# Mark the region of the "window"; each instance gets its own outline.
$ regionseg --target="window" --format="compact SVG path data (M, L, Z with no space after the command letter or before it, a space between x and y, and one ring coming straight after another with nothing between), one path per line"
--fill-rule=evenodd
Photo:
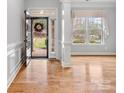
M102 34L103 30L103 24L102 17L88 17L88 34L89 40L88 38L89 42L89 43L94 44L102 44L103 43L102 39L103 41L103 32Z
M73 24L73 43L85 43L85 39L86 27L86 21L85 17L79 17L81 18L77 17L75 19L74 17Z
M89 13L84 13L83 11L84 15L80 13L81 14L75 13L79 15L78 16L74 16L72 20L73 22L73 26L72 39L72 43L75 44L89 44L93 45L100 44L104 44L105 38L105 34L107 31L104 17L99 15L98 14L97 12L94 16L93 11L90 15Z

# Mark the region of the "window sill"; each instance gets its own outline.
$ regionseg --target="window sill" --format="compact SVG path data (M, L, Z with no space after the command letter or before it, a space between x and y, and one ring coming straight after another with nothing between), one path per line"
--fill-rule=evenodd
M90 44L86 43L84 44L80 43L78 44L72 43L72 45L77 46L104 46L106 44Z

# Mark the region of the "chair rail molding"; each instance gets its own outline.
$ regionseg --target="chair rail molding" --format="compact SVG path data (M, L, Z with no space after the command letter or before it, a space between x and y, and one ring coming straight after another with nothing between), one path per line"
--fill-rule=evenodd
M7 46L7 55L9 55L15 51L19 50L18 49L23 47L23 42L17 42L19 43L15 43L9 44Z
M20 42L16 43L8 44L7 49L7 87L9 87L10 86L12 82L15 78L23 64L24 64L24 55L23 54L24 50L23 52L24 44L23 42Z

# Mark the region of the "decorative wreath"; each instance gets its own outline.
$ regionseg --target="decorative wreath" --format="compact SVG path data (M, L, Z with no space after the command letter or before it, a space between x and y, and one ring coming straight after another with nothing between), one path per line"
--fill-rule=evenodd
M35 23L34 27L35 31L40 32L44 29L44 27L42 23Z

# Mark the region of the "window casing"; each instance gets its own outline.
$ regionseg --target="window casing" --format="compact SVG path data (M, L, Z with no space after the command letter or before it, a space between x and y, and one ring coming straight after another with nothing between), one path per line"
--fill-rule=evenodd
M73 28L72 37L72 43L74 44L91 45L103 45L105 42L105 36L107 32L108 34L107 23L105 21L105 17L103 16L98 15L98 16L93 14L92 16L91 14L87 16L85 15L86 16L81 15L83 16L79 15L81 16L74 16L72 19L72 24L73 22L72 27L73 27L72 30Z

